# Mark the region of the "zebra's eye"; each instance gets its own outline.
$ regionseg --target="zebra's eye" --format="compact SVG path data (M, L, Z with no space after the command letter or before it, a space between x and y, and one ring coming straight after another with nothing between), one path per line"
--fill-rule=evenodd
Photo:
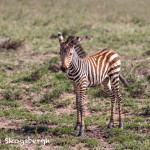
M72 52L70 52L69 54L71 57L72 53Z

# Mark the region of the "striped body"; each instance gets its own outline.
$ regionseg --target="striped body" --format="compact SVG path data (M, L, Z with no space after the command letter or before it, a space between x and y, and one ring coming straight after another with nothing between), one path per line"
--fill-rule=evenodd
M80 84L80 80L84 75L84 79L86 82L86 86L94 86L99 85L103 82L106 77L112 77L111 79L113 79L117 76L118 77L120 70L120 66L121 62L119 57L117 53L111 49L104 49L104 50L92 55L86 57L82 59L81 60L78 56L74 57L73 58L73 59L68 70L68 77L72 80L77 84ZM116 76L114 75L111 74L116 74ZM79 69L80 67L80 71Z
M120 93L119 90L119 81L121 66L121 62L120 58L116 52L114 50L110 49L105 49L101 51L89 56L85 56L82 48L78 41L79 41L79 37L69 36L66 42L63 41L62 33L57 36L59 37L60 47L60 55L62 63L62 68L66 68L68 76L71 81L72 81L75 88L76 94L76 98L77 118L77 122L75 128L75 129L79 129L79 136L82 136L84 133L84 104L86 99L85 92L85 91L88 86L92 86L101 85L102 88L109 94L111 101L111 114L110 121L108 125L109 129L110 128L114 126L114 109L115 99L116 97L118 101L119 119L119 127L122 127L121 114L121 102L122 98Z

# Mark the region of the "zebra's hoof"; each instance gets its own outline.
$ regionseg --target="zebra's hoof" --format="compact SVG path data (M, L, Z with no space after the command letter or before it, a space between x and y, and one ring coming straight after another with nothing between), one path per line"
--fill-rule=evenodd
M83 137L84 136L84 132L79 132L78 137Z
M80 126L80 128L78 136L80 137L84 136L84 126Z
M78 123L74 128L75 131L79 131L80 127L80 125Z
M111 128L109 129L114 128L114 124L113 123L109 123L107 127L107 128Z
M118 127L118 128L123 129L123 124L119 124Z

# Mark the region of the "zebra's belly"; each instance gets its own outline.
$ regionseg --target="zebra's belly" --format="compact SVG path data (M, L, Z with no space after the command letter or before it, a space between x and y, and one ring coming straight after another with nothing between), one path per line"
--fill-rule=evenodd
M102 78L97 78L99 77L95 78L97 77L92 77L88 78L88 84L89 82L88 86L90 87L94 87L98 85L101 85L102 83L108 76L107 75Z
M88 84L89 82L88 86L90 87L94 87L101 84L101 82L99 81L95 81L97 80L93 81L95 80L88 80Z

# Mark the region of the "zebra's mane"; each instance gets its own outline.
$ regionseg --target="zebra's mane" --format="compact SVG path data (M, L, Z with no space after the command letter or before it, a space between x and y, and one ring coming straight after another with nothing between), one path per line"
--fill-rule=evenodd
M78 41L76 36L71 35L67 38L66 42L68 45L73 46L74 46L75 50L80 58L83 58L87 56L86 52L84 50L81 45L79 41Z

